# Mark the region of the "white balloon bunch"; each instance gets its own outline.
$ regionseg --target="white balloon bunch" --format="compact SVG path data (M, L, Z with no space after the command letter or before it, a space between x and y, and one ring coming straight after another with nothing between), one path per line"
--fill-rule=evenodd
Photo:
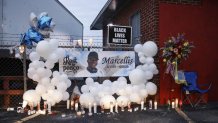
M30 79L32 79L38 83L35 89L36 90L29 90L24 93L23 98L25 101L30 102L38 101L38 103L41 99L40 96L45 100L52 105L61 101L62 100L66 101L69 97L69 93L65 90L67 90L67 88L71 86L71 82L66 74L55 71L52 73L51 69L53 68L55 63L60 59L64 58L65 52L65 50L61 48L58 48L59 43L58 41L54 39L50 39L50 40L46 39L39 42L36 47L36 52L34 51L30 53L29 58L31 61L27 74ZM30 17L33 17L31 18L31 22L32 26L35 26L34 19L35 16L31 13ZM42 57L46 60L45 62L40 60L40 57ZM41 17L42 15L47 13L45 13L41 13ZM38 95L40 99L39 101L38 99Z

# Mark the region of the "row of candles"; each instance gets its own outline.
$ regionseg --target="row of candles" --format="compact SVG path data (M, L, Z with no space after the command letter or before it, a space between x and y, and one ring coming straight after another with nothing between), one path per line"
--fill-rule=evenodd
M75 110L77 113L77 115L81 115L81 114L85 113L84 110L83 106L81 106L81 110L83 111L79 111L79 104L77 101L74 105L74 101L71 101L71 103L69 99L67 102L67 110L68 108L69 110L71 105L71 109L75 109ZM109 109L111 113L115 112L118 113L118 104L116 101L115 106L111 101L110 105L110 109ZM154 104L152 100L149 100L149 107L147 108L151 109L155 108L153 109L157 110L157 101L154 101ZM88 109L89 113L87 114L92 115L92 103L89 103ZM144 110L146 110L145 102L143 101L141 101L141 111ZM97 113L97 104L95 103L93 103L93 110L94 114ZM130 101L128 104L128 111L131 112L132 112L131 103ZM101 113L104 113L104 108L105 107L101 106ZM122 106L121 109L121 111L124 111L124 106ZM140 108L136 107L138 108L134 108L134 111L136 111Z

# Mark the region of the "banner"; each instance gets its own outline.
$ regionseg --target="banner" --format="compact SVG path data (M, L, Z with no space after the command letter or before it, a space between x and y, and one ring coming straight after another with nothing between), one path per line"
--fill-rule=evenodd
M67 54L65 58L61 60L59 60L59 71L62 72L66 73L69 77L103 77L122 76L128 76L130 71L134 69L135 67L135 55L134 51L102 51L98 52L92 51L74 51L72 52L67 52Z

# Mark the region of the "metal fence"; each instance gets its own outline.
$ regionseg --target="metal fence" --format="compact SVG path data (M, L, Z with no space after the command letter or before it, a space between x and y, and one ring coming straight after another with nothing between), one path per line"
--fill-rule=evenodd
M35 47L26 50L26 54L27 58L24 63L24 60L22 56L23 55L17 55L15 54L19 54L19 42L13 41L7 41L5 42L1 42L0 49L0 102L0 108L15 107L19 106L22 101L22 97L25 89L24 86L24 77L24 70L28 71L28 68L30 61L27 56L33 51L35 51ZM99 42L90 44L90 42L83 42L81 46L72 42L60 41L59 42L59 47L61 47L68 51L99 51L99 52L106 49L113 50L120 50L121 48L122 47L110 46L105 46L105 48L101 42ZM71 94L75 85L79 86L79 88L86 83L84 81L85 78L78 78L80 79L71 78L71 82L72 82L71 86L67 91ZM37 83L30 79L26 78L27 84L27 90L31 89L35 89ZM123 49L128 50L133 50L133 47L128 47L122 46ZM53 71L59 69L58 63L56 63L54 69L53 67ZM103 82L104 78L94 78L99 82ZM24 69L24 65L27 65L26 69Z

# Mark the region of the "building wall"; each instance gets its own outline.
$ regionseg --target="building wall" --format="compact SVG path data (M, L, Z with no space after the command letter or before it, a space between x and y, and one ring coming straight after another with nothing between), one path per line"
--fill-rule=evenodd
M64 7L61 6L59 2L56 2L56 0L39 0L35 1L25 0L18 0L20 1L14 0L0 0L1 1L3 1L4 10L3 13L3 21L4 25L3 28L3 32L6 33L19 34L24 33L30 28L29 23L29 16L31 12L33 12L37 15L38 15L42 12L48 12L48 15L53 18L53 22L54 21L56 25L54 29L54 32L50 34L52 35L67 35L72 34L70 35L75 35L74 38L78 38L78 36L81 40L83 33L83 26L81 22L80 22L74 17L67 12ZM57 37L61 39L65 38L69 40L69 37Z
M195 46L192 50L192 52L187 60L182 61L182 63L179 67L180 69L190 71L198 71L198 83L206 83L213 82L211 90L209 92L208 101L218 101L217 89L218 85L217 81L218 81L217 75L218 71L218 67L217 63L216 63L218 59L217 54L217 50L218 41L217 43L218 21L218 15L217 11L218 1L214 0L203 0L202 2L192 3L186 3L174 4L173 2L169 1L160 2L159 15L159 34L160 39L159 43L161 48L163 46L163 42L167 40L169 36L173 35L177 35L177 33L185 33L188 40L193 42ZM163 64L161 58L160 63L160 101L162 104L166 102L166 99L171 98L180 98L180 86L175 84L171 77L168 75L164 74L165 67Z
M214 82L208 96L209 101L218 101L218 95L215 94L217 85L216 81L218 80L215 75L218 71L218 66L216 62L218 58L215 50L218 42L216 40L216 34L218 31L218 20L217 11L218 1L214 0L209 1L205 0L143 0L135 0L129 2L129 4L119 11L116 15L113 20L113 24L122 25L129 25L130 21L129 19L134 13L139 11L141 14L141 42L143 43L148 40L152 40L156 42L159 48L163 47L163 43L167 40L169 36L178 34L179 33L186 33L186 37L189 41L193 41L195 46L189 58L180 65L180 69L186 70L190 71L193 70L198 72L198 77L199 83L203 83ZM155 77L153 81L157 84L158 88L158 94L155 98L160 101L161 104L165 104L168 98L181 98L180 85L175 84L175 83L171 76L164 74L165 66L162 62L161 53L160 51L155 59L155 61L159 69L159 75ZM104 44L107 34L107 29L105 25L103 29Z

